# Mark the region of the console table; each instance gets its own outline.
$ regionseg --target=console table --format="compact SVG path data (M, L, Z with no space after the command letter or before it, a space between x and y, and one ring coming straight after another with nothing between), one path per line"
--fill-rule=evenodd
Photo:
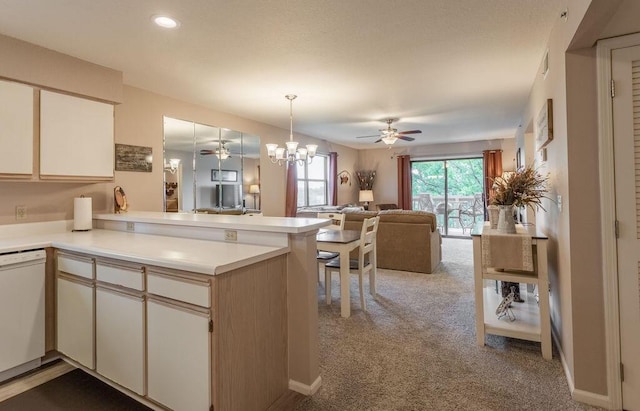
M472 229L474 268L476 321L476 331L477 343L481 346L485 346L485 335L490 334L541 342L542 358L551 359L552 353L549 306L549 293L547 255L547 249L548 237L534 229L528 229L528 234L532 236L533 258L534 268L533 272L501 270L491 267L483 267L482 236L490 231L489 222L480 222ZM516 317L515 321L497 318L495 311L502 300L502 296L496 292L492 286L487 286L485 280L495 280L519 283L535 284L538 290L539 298L538 302L528 294L525 303L512 303L511 307ZM523 226L518 226L518 230L525 230Z

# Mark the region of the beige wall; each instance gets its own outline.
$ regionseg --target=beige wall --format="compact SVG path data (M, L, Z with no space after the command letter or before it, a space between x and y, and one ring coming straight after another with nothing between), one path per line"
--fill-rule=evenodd
M594 0L567 0L566 4L569 11L568 21L557 20L548 42L550 69L548 77L537 76L523 116L523 128L516 138L518 147L525 147L527 162L531 159L528 148L531 144L532 125L546 98L552 98L554 106L554 140L548 146L546 163L539 163L539 155L534 155L542 171L549 171L551 178L550 196L554 201L561 197L562 207L552 201L544 201L547 213L538 213L537 224L550 236L550 250L549 254L553 329L559 340L575 389L590 393L607 395L603 299L603 282L601 244L599 225L599 212L596 57L594 44L597 39L640 31L640 2L632 0L618 1ZM567 51L570 44L588 47Z
M40 87L64 91L101 100L118 103L122 101L122 72L91 63L10 37L0 35L0 77L35 85Z

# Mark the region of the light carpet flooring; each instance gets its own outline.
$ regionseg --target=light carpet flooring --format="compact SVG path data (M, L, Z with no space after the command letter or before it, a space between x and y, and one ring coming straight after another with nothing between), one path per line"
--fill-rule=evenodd
M320 391L298 404L296 411L323 410L597 410L571 400L566 379L556 349L552 361L543 360L539 343L488 335L485 348L477 346L475 334L472 252L472 241L464 239L443 239L443 262L434 274L421 274L380 269L378 277L378 295L375 300L367 291L367 313L360 308L356 275L352 275L351 299L352 315L349 319L340 318L339 284L337 274L332 279L333 298L331 307L324 304L324 283L318 286L319 304L320 370L323 381Z

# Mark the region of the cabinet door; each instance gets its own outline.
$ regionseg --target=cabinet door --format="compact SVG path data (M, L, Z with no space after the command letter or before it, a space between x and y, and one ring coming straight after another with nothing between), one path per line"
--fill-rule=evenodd
M34 118L33 113L33 88L17 83L0 81L0 174L19 175L32 175L33 167L33 142L34 138L33 129Z
M113 178L114 160L114 122L113 105L42 90L40 100L40 174L41 178L70 177L89 177L96 180L108 180Z
M109 289L97 288L96 293L96 371L100 374L121 385L139 394L144 396L144 303L142 297L120 293Z
M94 369L94 286L60 277L57 280L57 350L86 367Z
M28 264L7 269L0 268L0 372L28 362L43 356L45 352L45 331L44 308L45 284L45 270L44 263Z
M176 411L205 411L211 408L211 375L209 315L156 301L150 299L147 303L148 373L148 397Z

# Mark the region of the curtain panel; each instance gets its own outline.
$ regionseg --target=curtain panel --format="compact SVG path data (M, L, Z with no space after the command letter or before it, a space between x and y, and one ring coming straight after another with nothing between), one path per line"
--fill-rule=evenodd
M410 155L401 155L397 157L398 177L398 208L405 210L412 210L412 189L411 166Z
M337 173L337 164L338 152L330 152L329 155L328 179L329 205L336 206L338 205L338 196Z
M287 162L287 175L286 192L285 215L287 217L296 217L297 213L297 167L295 163L291 163Z
M483 150L484 190L484 197L485 205L489 205L489 202L493 194L493 183L495 178L501 176L503 171L502 164L502 150ZM487 211L485 206L485 220L488 219Z

